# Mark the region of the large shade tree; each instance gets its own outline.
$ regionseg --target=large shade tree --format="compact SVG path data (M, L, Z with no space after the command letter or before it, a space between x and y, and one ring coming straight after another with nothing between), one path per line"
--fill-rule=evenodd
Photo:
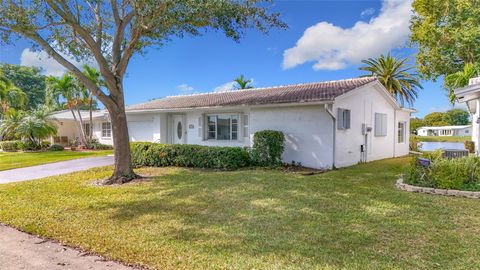
M41 69L36 67L30 67L11 64L0 64L0 72L17 87L23 90L27 96L26 109L34 109L45 102L45 76L41 74Z
M21 109L25 106L27 98L25 92L13 84L13 82L6 77L0 71L0 115L8 114L11 109Z
M418 90L422 88L417 73L415 72L415 68L407 64L407 58L397 59L389 54L385 55L381 55L377 58L370 58L366 60L363 60L364 65L358 69L368 72L367 76L376 76L382 85L399 101L403 104L406 102L412 105L418 95Z
M226 36L238 41L246 29L255 28L265 33L270 27L286 27L279 19L279 14L269 12L267 0L230 1L226 0L140 0L136 1L126 0L101 1L97 0L44 0L21 1L17 0L0 1L0 33L4 42L10 42L19 36L29 39L36 45L42 48L81 81L105 106L110 113L115 149L115 168L112 176L106 184L127 182L135 177L131 163L125 107L123 79L133 55L144 52L147 47L163 45L170 37L188 35L200 35L207 29L222 30ZM64 55L69 55L79 59L94 59L105 82L106 92L100 88Z
M427 79L435 79L441 76L446 76L462 70L467 63L474 64L479 64L480 58L480 4L474 0L414 0L412 4L414 15L411 21L411 40L418 48L418 53L416 59L420 73Z

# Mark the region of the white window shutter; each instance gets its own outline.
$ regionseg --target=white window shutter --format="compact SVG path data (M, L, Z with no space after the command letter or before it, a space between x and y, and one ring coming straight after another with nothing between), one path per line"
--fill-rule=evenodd
M387 119L387 114L383 114L382 117L382 136L387 136L387 128L388 124Z
M198 136L202 138L203 140L203 116L199 116L201 117L198 117L198 124L197 122L198 128Z
M381 115L379 113L375 113L375 124L374 122L375 127L373 128L375 128L374 133L375 136L381 136Z
M249 116L248 114L244 114L243 116L242 114L242 132L243 137L249 137Z

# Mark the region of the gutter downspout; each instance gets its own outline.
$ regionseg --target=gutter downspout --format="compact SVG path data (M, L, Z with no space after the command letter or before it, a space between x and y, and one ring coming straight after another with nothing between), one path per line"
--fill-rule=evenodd
M327 113L331 116L332 120L332 129L333 145L332 158L333 156L332 165L332 169L335 169L336 153L336 118L333 112L332 113L333 105L334 104L325 104L324 106Z
M393 140L393 158L396 157L396 140L398 135L398 124L396 118L397 120L397 109L394 109L394 123ZM405 131L404 131L405 133L407 132ZM396 130L397 132L395 132Z

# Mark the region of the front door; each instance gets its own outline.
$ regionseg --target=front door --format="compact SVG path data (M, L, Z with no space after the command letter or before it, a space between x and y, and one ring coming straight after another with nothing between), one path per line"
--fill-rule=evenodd
M173 118L173 130L172 128L173 134L173 143L176 144L182 144L184 141L185 133L185 129L184 120L183 122L184 116L182 115L174 115Z

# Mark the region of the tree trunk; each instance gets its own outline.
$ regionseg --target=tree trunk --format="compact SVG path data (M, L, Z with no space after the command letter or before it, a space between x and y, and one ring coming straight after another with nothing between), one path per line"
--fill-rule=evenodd
M91 94L90 93L89 107L90 111L89 112L89 140L91 144L93 132L93 118L92 114L93 106L93 98Z
M80 136L81 138L82 144L85 144L84 140L83 142L84 137L82 136L83 128L77 119L77 118L73 109L73 108L69 107L71 108L69 108L73 116L75 122L77 126L78 131L80 132Z
M114 156L115 166L113 175L106 181L105 180L104 184L122 184L127 182L138 177L134 172L132 167L127 122L124 106L120 107L115 106L118 108L111 108L107 107L111 120L113 141L114 145Z
M77 112L79 117L80 127L80 134L82 138L81 140L83 145L86 146L87 146L87 139L85 134L83 118L82 118L80 109L77 107L76 106L76 110Z

